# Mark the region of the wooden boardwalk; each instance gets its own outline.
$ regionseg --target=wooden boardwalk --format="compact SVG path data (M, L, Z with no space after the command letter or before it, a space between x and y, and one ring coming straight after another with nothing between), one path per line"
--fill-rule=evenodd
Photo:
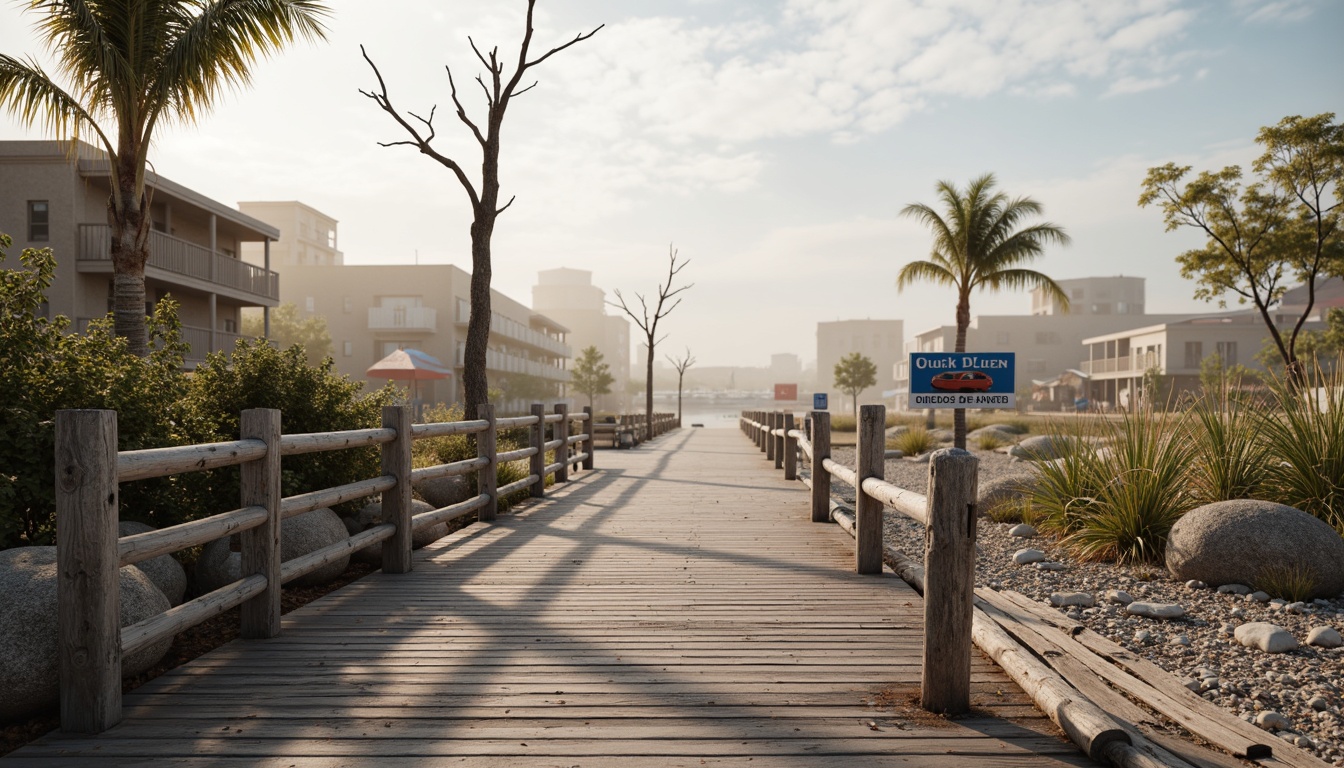
M897 577L853 575L853 540L836 526L809 523L808 493L769 470L762 455L736 430L680 430L631 451L603 451L596 472L582 473L544 501L489 525L474 525L420 552L413 574L370 576L286 616L281 638L231 643L126 695L124 723L93 739L52 734L2 760L0 766L439 766L949 766L1090 765L998 670L977 653L973 668L974 716L950 722L917 710L922 600Z

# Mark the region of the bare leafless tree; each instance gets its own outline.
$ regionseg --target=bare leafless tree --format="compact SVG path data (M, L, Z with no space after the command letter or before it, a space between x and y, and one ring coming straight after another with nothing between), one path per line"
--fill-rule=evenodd
M682 397L684 374L696 361L690 352L688 346L684 357L680 359L675 359L669 355L667 358L678 372L678 399L677 424L680 428L682 420Z
M528 0L524 33L513 74L506 79L498 47L492 48L486 56L469 36L470 47L488 72L488 78L480 73L475 78L484 93L487 109L484 128L470 117L458 94L451 70L447 67L451 98L458 120L469 130L482 152L482 171L479 189L457 161L437 151L431 144L437 135L434 122L437 105L432 106L427 118L410 111L402 112L393 106L382 74L361 45L361 53L378 80L378 91L360 91L394 119L411 138L402 141L380 142L381 146L410 146L452 171L468 196L474 214L470 232L472 247L472 272L470 288L470 313L464 357L464 404L468 413L474 413L477 406L489 402L486 363L491 317L491 240L497 217L513 203L513 197L501 207L499 173L500 133L504 117L511 100L536 87L537 81L519 88L528 70L539 65L555 54L593 36L603 25L533 59L528 59L534 31L533 22L535 0Z
M657 323L672 312L681 302L680 297L669 304L669 300L693 286L689 284L673 289L672 285L678 273L689 264L689 259L678 263L678 251L669 245L669 266L666 283L659 283L657 298L651 313L649 303L643 294L634 294L642 310L638 314L630 307L619 289L613 291L617 300L608 304L625 312L646 335L646 423L651 427L653 419L653 364L656 346L662 339L657 336Z

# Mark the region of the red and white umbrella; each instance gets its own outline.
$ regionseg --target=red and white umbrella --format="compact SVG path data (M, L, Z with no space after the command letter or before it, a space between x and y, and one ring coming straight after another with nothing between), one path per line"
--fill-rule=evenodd
M371 378L411 381L413 390L412 397L417 403L418 414L418 381L449 378L453 375L452 371L436 358L422 351L413 349L398 349L367 369L366 375Z

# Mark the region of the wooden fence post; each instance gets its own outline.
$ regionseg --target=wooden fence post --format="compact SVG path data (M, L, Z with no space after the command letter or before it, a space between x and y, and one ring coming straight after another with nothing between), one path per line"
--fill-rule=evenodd
M116 412L108 410L60 410L55 417L55 492L57 528L57 594L60 719L62 730L74 733L97 734L115 725L122 717L118 526L118 453Z
M256 574L265 576L267 581L265 590L241 605L240 633L244 639L263 639L279 636L281 627L281 465L280 442L282 431L281 411L274 409L249 409L242 412L240 418L240 439L261 440L267 445L267 453L260 458L240 465L241 487L241 506L263 506L268 512L266 523L240 533L240 572L244 577Z
M866 478L883 479L885 466L885 405L865 405L860 408L858 431L856 478L861 487L855 488L856 560L856 572L860 574L881 574L883 565L883 503L863 492L861 485Z
M583 450L587 454L582 465L584 470L592 470L594 466L595 438L595 421L593 409L590 405L583 409L587 417L585 424L585 431L587 437L583 444Z
M762 411L759 414L759 421L761 425L759 441L759 450L766 455L767 459L772 458L770 455L771 438L769 433L771 424L770 422L771 416L770 412Z
M783 466L785 480L797 480L797 460L798 446L797 439L788 434L796 429L794 416L792 412L785 412L783 428L785 432Z
M412 459L412 412L410 406L384 406L382 413L382 427L396 430L397 438L382 446L382 473L396 478L397 486L381 495L382 522L397 525L393 536L383 542L382 572L387 573L409 573L412 569L412 494L411 481Z
M475 416L476 420L486 420L488 424L485 430L476 434L477 457L486 459L489 463L477 471L477 479L478 495L490 496L490 502L478 511L478 521L489 522L495 519L498 502L497 487L497 474L498 470L496 418L493 405L488 403L476 405Z
M786 440L783 432L785 421L785 414L781 411L775 413L774 424L779 433L772 438L774 442L774 464L776 470L783 470L784 460L783 454L785 450Z
M532 428L531 436L532 444L538 451L530 458L529 473L537 478L530 488L530 497L535 498L543 498L545 491L545 445L546 439L545 408L543 404L537 403L531 406L531 413L538 420Z
M811 497L811 518L813 522L830 522L830 495L831 477L829 471L823 466L825 460L830 458L830 426L829 413L824 411L811 411L813 458L811 469L812 490Z
M555 412L561 415L561 420L555 424L554 439L562 441L557 450L556 462L561 465L556 472L556 483L568 482L569 464L568 458L569 454L569 404L561 403L554 406Z
M774 462L776 457L776 446L773 431L776 426L776 413L772 411L766 413L765 420L766 427L764 447L767 461Z
M930 461L925 563L925 632L922 669L921 704L927 711L954 714L969 712L970 663L974 578L978 459L966 450L953 448L936 451Z

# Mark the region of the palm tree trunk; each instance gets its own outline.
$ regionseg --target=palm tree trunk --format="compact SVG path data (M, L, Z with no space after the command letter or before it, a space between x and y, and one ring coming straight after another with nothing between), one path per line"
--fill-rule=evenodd
M964 291L960 296L956 313L957 330L955 344L955 352L963 354L966 350L966 338L970 320L969 291ZM954 446L959 449L966 449L966 420L965 409L957 407L954 411Z
M148 243L150 217L146 208L143 193L137 193L135 186L135 167L123 159L128 157L125 147L119 161L117 180L118 194L111 197L108 204L108 218L111 241L110 249L114 272L113 293L114 332L128 340L128 348L133 354L144 357L149 353L146 319L146 302L145 267L149 258ZM133 161L133 150L128 155Z

